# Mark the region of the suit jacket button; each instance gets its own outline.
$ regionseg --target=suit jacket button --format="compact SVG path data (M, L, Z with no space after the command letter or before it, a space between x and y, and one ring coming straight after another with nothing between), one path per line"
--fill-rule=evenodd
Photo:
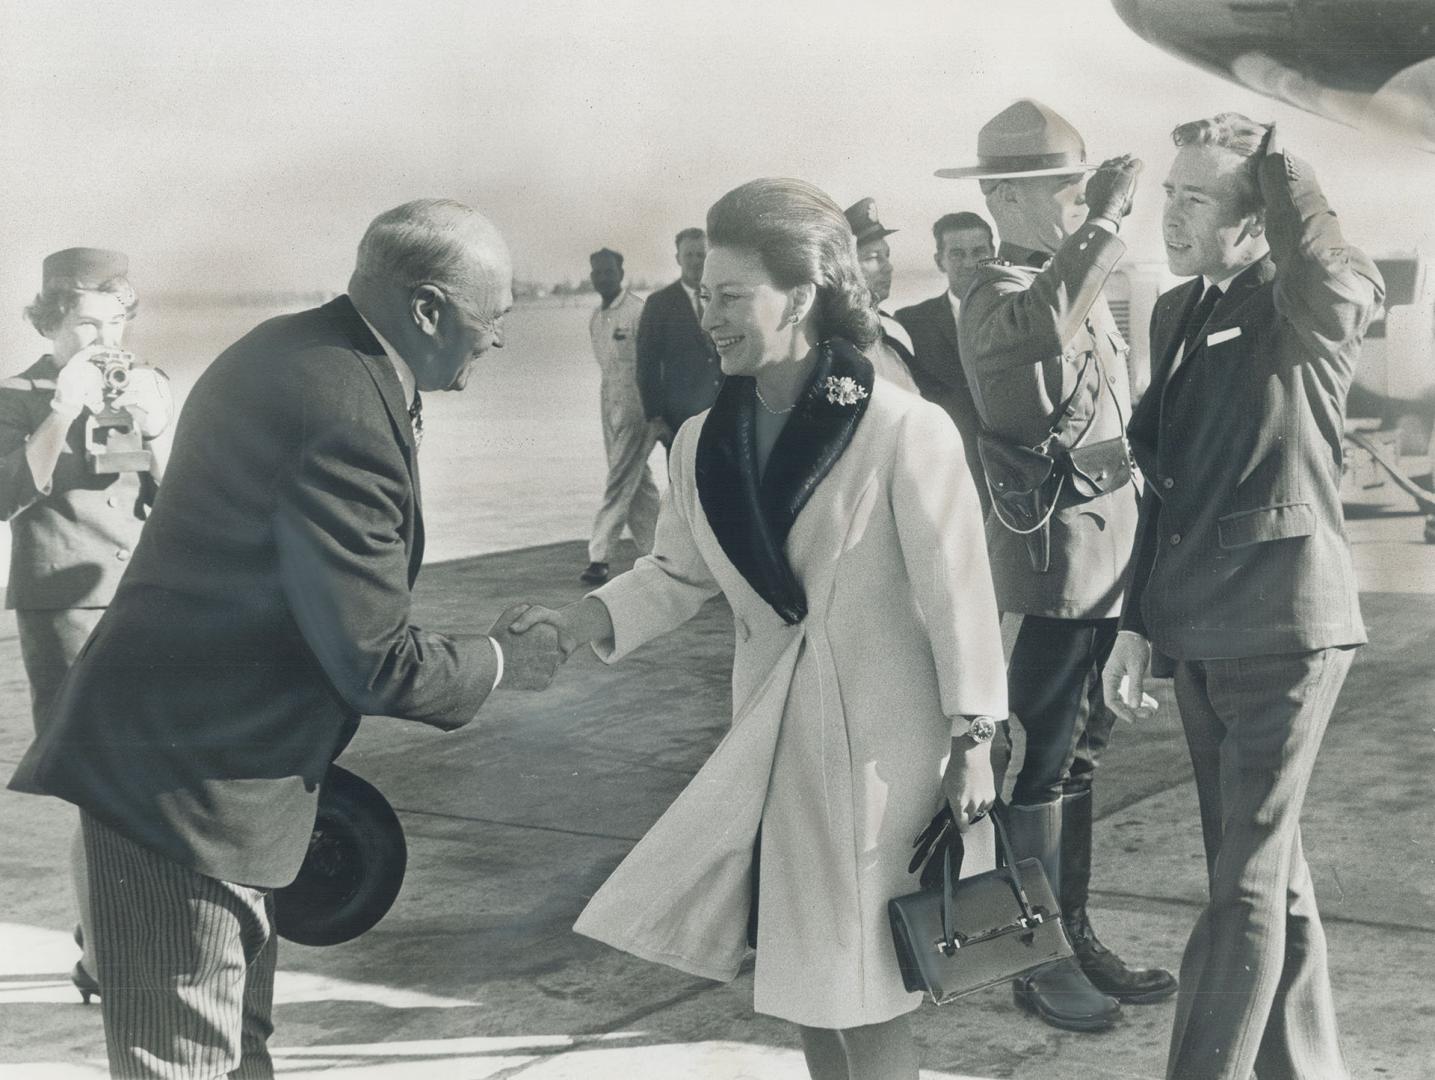
M112 508L116 508L120 505L116 496L109 496L106 501L108 506Z
M122 548L115 551L115 556L117 560L123 562L128 560L130 556L130 550Z
M1161 480L1162 487L1168 490L1172 489L1174 486L1174 480L1170 477L1166 477Z
M1172 546L1176 546L1180 544L1182 538L1179 533L1176 533L1171 536L1169 541Z

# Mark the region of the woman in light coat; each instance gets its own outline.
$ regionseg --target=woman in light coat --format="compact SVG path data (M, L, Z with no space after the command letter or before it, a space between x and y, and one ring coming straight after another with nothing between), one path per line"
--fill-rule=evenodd
M916 1080L918 1054L905 1016L921 999L903 989L886 912L887 900L917 888L907 869L913 840L946 798L963 829L991 805L995 794L987 744L967 733L975 717L1006 717L1004 666L978 500L955 429L942 409L879 379L859 351L874 340L877 325L843 213L818 189L796 180L757 180L726 194L709 212L703 326L718 347L727 381L712 409L684 423L675 440L654 551L608 585L562 611L531 607L513 625L519 632L542 621L556 626L565 654L586 641L609 663L683 623L719 591L732 608L736 633L732 728L702 769L589 903L575 929L639 956L718 981L735 978L756 922L755 1009L799 1024L810 1073L819 1080Z

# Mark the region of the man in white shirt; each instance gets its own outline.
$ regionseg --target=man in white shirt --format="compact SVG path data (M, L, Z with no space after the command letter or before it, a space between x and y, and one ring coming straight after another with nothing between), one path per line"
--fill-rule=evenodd
M644 301L622 285L624 274L622 254L604 247L590 256L591 280L602 302L590 318L590 339L601 373L601 422L608 467L607 481L589 544L589 564L579 577L586 584L601 584L608 579L611 552L626 523L641 554L652 550L660 497L647 462L657 439L656 427L646 416L637 381L637 337Z
M961 299L974 281L979 263L995 256L995 239L991 225L977 213L963 212L945 214L933 225L936 264L947 277L948 286L942 293L926 301L897 311L894 318L907 330L914 346L911 373L922 396L942 406L950 415L962 439L984 513L989 509L990 498L977 454L976 437L979 426L975 405L960 361L957 328Z

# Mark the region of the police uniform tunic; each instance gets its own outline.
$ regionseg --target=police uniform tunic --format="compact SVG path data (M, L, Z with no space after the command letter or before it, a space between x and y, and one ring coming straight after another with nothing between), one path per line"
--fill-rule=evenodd
M1072 235L1052 257L1004 243L1000 258L982 265L962 305L958 329L960 357L984 430L1028 448L1044 443L1059 419L1058 435L1047 447L1048 454L1121 437L1131 412L1127 357L1128 348L1100 291L1125 248L1118 237L1089 223ZM1025 538L1002 525L993 512L987 520L987 535L999 605L1003 611L1065 619L1093 619L1117 617L1136 530L1137 494L1134 483L1090 497L1068 481L1062 484L1050 522L1050 563L1045 571L1034 568Z

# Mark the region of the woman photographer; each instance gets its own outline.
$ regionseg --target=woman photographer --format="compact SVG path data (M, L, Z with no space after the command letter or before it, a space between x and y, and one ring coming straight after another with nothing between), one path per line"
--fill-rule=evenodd
M36 330L51 341L50 351L22 373L0 381L0 516L10 523L13 549L5 604L15 612L22 656L31 690L33 722L41 731L64 675L112 597L154 496L163 456L153 441L168 425L172 408L167 378L155 368L127 365L127 354L107 361L120 372L107 378L101 367L118 348L138 305L123 253L72 247L44 259L42 290L25 313ZM88 420L108 406L128 410L153 463L149 471L106 472L95 467L87 453ZM84 953L71 975L85 1002L100 991L92 956L83 847L77 830L72 844L71 863L79 916L76 938Z
M556 627L565 654L586 641L609 663L684 622L719 591L732 608L736 633L732 729L696 777L595 896L575 929L645 958L720 981L734 978L750 941L756 947L755 1009L798 1024L810 1073L819 1080L916 1080L918 1054L905 1016L921 999L903 988L887 918L886 901L916 888L907 868L913 840L946 798L963 829L994 801L986 718L1007 715L1000 638L977 495L956 432L943 410L878 379L861 353L878 331L848 221L827 195L801 181L768 178L737 187L709 210L703 325L719 351L725 382L713 409L684 423L675 439L654 552L607 586L561 611L530 607L513 626L520 631L544 621Z

